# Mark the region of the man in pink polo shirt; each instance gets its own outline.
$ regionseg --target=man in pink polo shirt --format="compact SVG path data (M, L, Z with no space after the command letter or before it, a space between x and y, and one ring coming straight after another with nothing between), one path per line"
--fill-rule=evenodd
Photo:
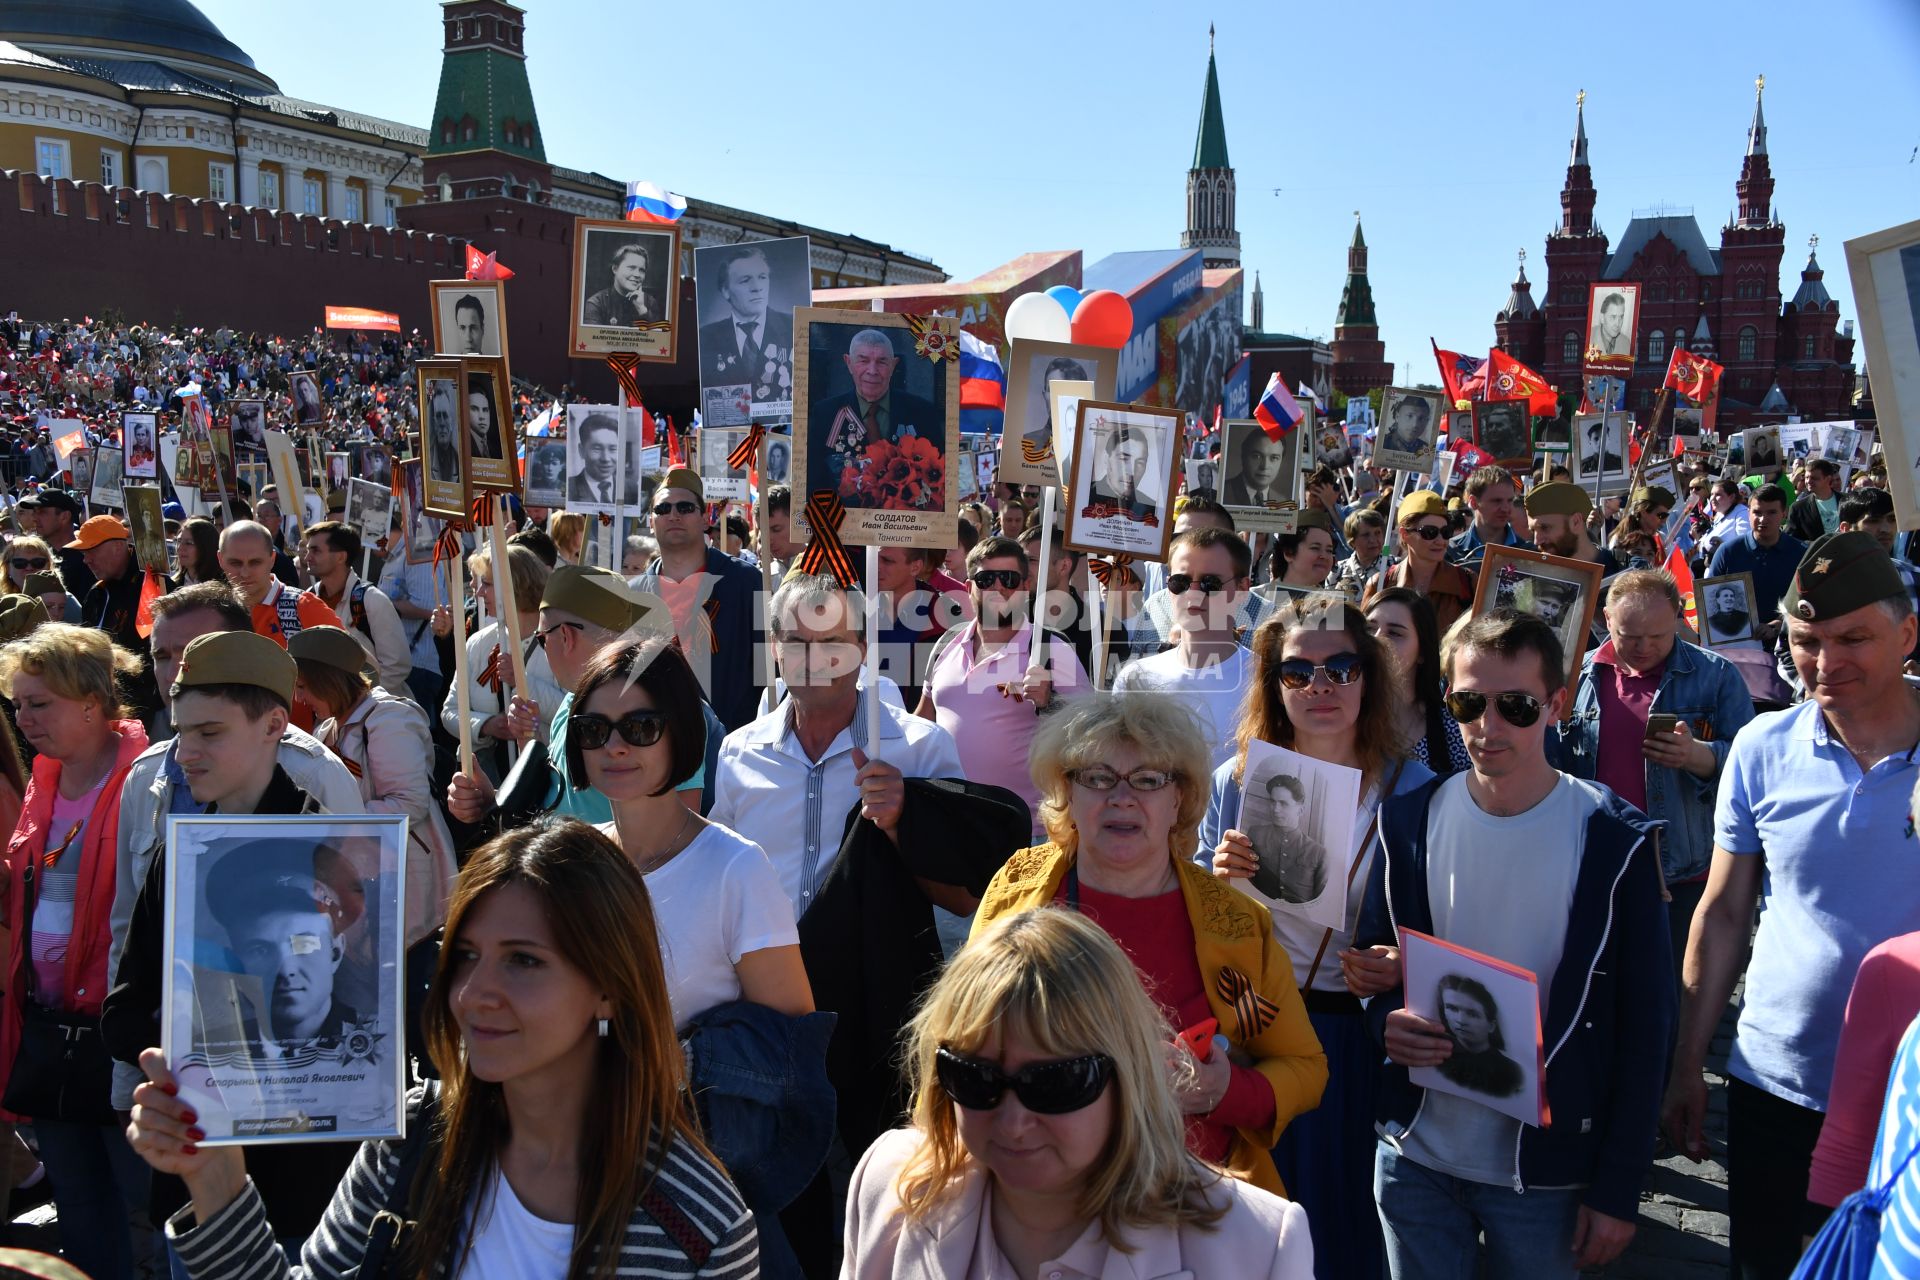
M1033 815L1035 843L1046 839L1038 817L1039 792L1029 772L1029 747L1039 720L1060 696L1073 696L1091 684L1069 640L1048 632L1041 643L1028 619L1027 599L1031 586L1029 557L1015 540L991 536L975 544L966 558L973 618L965 627L946 632L933 649L917 711L920 716L937 721L954 738L968 779L1004 787L1023 798Z

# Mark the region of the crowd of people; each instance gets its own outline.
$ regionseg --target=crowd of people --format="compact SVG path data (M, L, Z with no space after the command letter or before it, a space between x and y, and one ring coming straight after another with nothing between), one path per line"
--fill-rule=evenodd
M1485 464L1444 492L1357 464L1315 471L1293 532L1248 537L1207 491L1178 500L1166 562L1090 561L1038 526L1045 505L1006 485L963 509L956 546L880 553L878 651L870 652L861 586L804 570L785 487L743 521L682 467L660 475L642 533L607 546L596 520L508 505L504 541L461 550L468 593L450 598L448 568L331 519L306 525L271 486L173 526L170 572L156 588L131 560L128 525L70 492L32 426L43 407L99 421L194 386L261 393L290 418L289 371L323 371L325 431L409 447L412 341L184 334L107 322L6 326L0 391L16 421L0 618L0 825L6 825L7 988L0 995L0 1106L15 1197L52 1196L62 1253L88 1275L784 1276L1568 1277L1613 1263L1631 1243L1648 1172L1661 1151L1727 1160L1734 1272L1784 1278L1834 1203L1908 1171L1878 1100L1915 1070L1920 908L1905 879L1920 742L1914 582L1876 476L1693 474L1596 502L1548 459L1532 477ZM172 815L406 814L406 1137L208 1146L160 1042L168 972ZM1601 566L1601 594L1585 634L1545 607L1478 599L1489 550L1511 545ZM1532 976L1538 1006L1520 1020L1471 977L1414 988L1401 949L1417 933ZM1674 547L1700 576L1752 575L1754 627L1741 645L1707 644L1668 562ZM1705 1143L1707 1048L1744 974L1723 1154ZM312 948L273 946L260 978L296 992ZM1537 1081L1534 1122L1491 1102ZM1352 778L1357 801L1329 809L1327 776Z

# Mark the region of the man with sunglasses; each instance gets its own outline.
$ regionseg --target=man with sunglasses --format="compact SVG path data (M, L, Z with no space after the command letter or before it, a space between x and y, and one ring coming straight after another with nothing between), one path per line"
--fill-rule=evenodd
M78 600L84 600L96 580L96 575L87 565L84 552L70 547L76 536L81 509L75 498L65 490L48 488L29 495L18 503L16 509L20 514L33 513L28 519L38 521L34 531L53 548L60 561L61 578L68 591Z
M1809 546L1780 601L1791 657L1808 697L1789 709L1757 716L1732 745L1715 815L1712 861L1705 893L1692 922L1684 971L1684 1009L1666 1102L1665 1130L1677 1149L1697 1160L1708 1154L1700 1131L1708 1100L1702 1072L1707 1049L1745 962L1745 987L1727 1082L1729 1216L1733 1270L1738 1277L1785 1277L1819 1216L1803 1214L1812 1152L1824 1121L1848 992L1869 948L1920 928L1920 896L1913 891L1917 842L1910 801L1920 769L1920 700L1901 674L1917 632L1907 585L1873 535L1854 530L1822 537ZM1754 910L1764 887L1766 904L1755 933Z
M1029 749L1041 716L1054 706L1056 694L1074 694L1090 687L1085 671L1068 640L1029 621L1030 561L1026 551L1010 539L995 536L976 543L967 556L971 619L967 626L946 633L933 648L916 714L938 724L952 736L966 778L1008 788L1023 798L1033 816L1036 843L1045 839L1039 820L1039 792L1028 767ZM1034 662L1035 645L1044 643L1043 660Z
M1216 768L1235 752L1241 705L1253 670L1252 654L1240 643L1240 608L1250 588L1251 550L1235 533L1204 526L1177 534L1171 542L1167 583L1174 645L1163 652L1136 658L1121 669L1114 682L1114 692L1156 692L1174 695L1203 713L1212 751L1209 769Z
M1379 819L1381 856L1373 864L1354 946L1395 946L1401 928L1424 932L1530 971L1539 979L1544 1095L1552 1123L1526 1126L1470 1097L1412 1085L1407 1068L1439 1068L1457 1049L1445 1025L1408 1011L1401 984L1375 995L1366 1012L1372 1030L1389 1059L1375 1104L1380 1125L1375 1184L1393 1277L1472 1277L1480 1273L1476 1239L1484 1233L1491 1280L1563 1278L1612 1262L1632 1239L1674 1019L1674 994L1659 871L1646 817L1602 788L1556 771L1545 754L1544 739L1567 705L1562 648L1553 630L1538 618L1502 607L1468 621L1451 635L1443 656L1449 709L1461 726L1472 768L1383 802Z
M666 473L652 499L651 527L659 553L643 573L631 581L634 589L659 596L667 605L683 652L699 678L708 702L728 730L738 729L755 718L760 691L755 665L766 641L756 600L760 585L760 574L707 542L703 484L697 472L681 466Z
M1465 501L1473 516L1469 527L1450 541L1448 560L1472 571L1479 568L1486 545L1503 545L1530 548L1534 545L1518 534L1511 523L1517 490L1514 478L1505 468L1491 464L1478 467L1466 482Z

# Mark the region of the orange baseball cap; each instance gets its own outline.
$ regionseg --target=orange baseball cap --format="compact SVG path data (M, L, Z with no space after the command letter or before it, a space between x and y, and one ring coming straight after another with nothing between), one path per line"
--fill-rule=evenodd
M66 545L66 549L89 550L109 541L130 539L130 531L127 525L116 517L108 515L96 515L83 522L74 540Z

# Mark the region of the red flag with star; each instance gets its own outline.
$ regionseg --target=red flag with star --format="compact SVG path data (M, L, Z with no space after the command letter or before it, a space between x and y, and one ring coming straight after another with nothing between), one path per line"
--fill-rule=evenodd
M509 268L497 261L497 252L482 254L473 244L467 244L465 252L465 278L470 280L487 281L498 280L502 281L512 278L515 273Z
M1558 413L1557 394L1541 375L1503 351L1495 349L1489 351L1485 396L1488 401L1526 399L1529 403L1529 412L1536 416L1553 416Z

